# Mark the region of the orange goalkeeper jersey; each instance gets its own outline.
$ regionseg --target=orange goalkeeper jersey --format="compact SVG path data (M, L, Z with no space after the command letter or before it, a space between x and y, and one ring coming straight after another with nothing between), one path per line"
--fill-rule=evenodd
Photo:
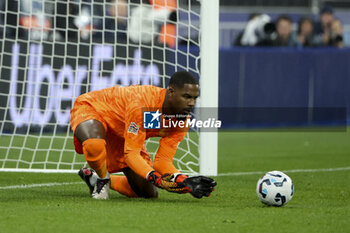
M178 144L182 141L187 132L188 128L182 129L153 129L149 130L143 129L143 111L149 109L162 112L162 107L165 97L166 89L146 85L142 86L136 85L135 86L125 87L116 86L83 94L77 98L71 111L71 125L73 132L80 123L91 119L99 120L104 126L107 136L106 142L107 156L107 167L109 172L118 172L123 168L128 166L125 161L127 156L136 154L141 156L152 166L149 156L144 146L145 140L151 137L161 137L154 162L154 169L162 174L167 173L175 173L179 171L173 166L173 158L176 152ZM82 149L80 143L75 139L76 152L82 153ZM143 175L152 168L148 168L143 168L143 171L135 172Z

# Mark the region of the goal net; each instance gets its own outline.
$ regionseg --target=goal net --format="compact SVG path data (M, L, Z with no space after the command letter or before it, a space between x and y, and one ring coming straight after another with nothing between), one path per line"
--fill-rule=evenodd
M69 122L71 109L77 96L87 92L117 85L127 86L136 84L166 87L172 73L179 70L187 70L200 77L200 62L204 65L200 43L202 34L200 21L202 5L200 2L187 0L72 0L10 0L0 2L0 171L59 172L75 172L85 164L84 156L75 153L72 133ZM201 161L211 161L199 152L201 134L193 129L179 146L174 162L175 166L184 173L200 173ZM147 140L147 148L153 157L158 147L158 139ZM216 162L204 168L210 176L216 174ZM217 142L209 136L206 140L213 140L214 148ZM210 154L211 160L215 160L216 155ZM202 90L201 95L207 94Z

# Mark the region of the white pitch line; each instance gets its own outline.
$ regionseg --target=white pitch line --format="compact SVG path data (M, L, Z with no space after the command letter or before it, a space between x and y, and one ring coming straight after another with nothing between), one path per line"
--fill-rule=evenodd
M315 169L298 169L288 170L284 170L281 172L288 173L304 173L308 172L312 173L319 172L330 172L341 171L350 170L350 167L341 167L337 168L333 168ZM217 175L219 176L234 176L251 175L264 174L268 171L254 171L250 172L241 172L225 173L221 173Z
M61 183L56 182L52 183L46 183L36 184L20 185L8 186L0 187L0 190L11 189L24 189L31 188L42 187L59 186L66 185L79 184L83 184L83 182L63 182Z
M25 189L29 188L46 187L57 186L77 184L83 184L83 182L63 182L61 183L55 182L53 183L46 183L36 184L22 185L6 186L0 187L0 190L15 189ZM285 170L282 172L289 173L304 173L311 172L309 173L322 172L328 172L343 171L350 170L350 167L340 167L338 168L334 168L314 169L301 169ZM264 174L267 172L265 171L254 171L250 172L241 172L225 173L221 173L217 175L219 176L234 176L255 175L259 175Z

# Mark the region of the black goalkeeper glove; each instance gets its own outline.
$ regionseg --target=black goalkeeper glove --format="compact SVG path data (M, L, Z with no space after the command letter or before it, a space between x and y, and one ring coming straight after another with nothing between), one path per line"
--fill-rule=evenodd
M194 176L190 177L182 174L178 174L174 179L175 183L181 184L185 186L184 192L190 192L193 196L197 198L201 198L204 196L209 197L212 191L214 191L214 187L215 187L217 183L211 178L203 176Z
M169 192L173 192L181 194L187 193L191 193L191 195L197 198L201 198L204 196L209 197L212 191L214 191L214 187L216 186L216 182L211 178L203 176L196 176L190 177L186 175L182 174L164 174L162 177L157 171L152 171L147 175L147 180L159 188L165 189Z

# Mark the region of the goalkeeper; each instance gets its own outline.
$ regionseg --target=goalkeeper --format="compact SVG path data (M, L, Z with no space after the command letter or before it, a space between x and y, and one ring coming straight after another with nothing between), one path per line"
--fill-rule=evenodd
M197 81L189 72L180 71L173 74L166 89L153 86L139 86L121 87L117 86L87 93L82 95L77 98L71 111L71 125L74 135L74 143L76 152L84 155L87 162L92 169L85 167L79 170L79 174L89 187L92 197L96 199L108 199L110 188L126 196L133 197L153 198L158 196L157 187L175 193L190 193L197 198L210 195L216 183L213 179L203 176L196 176L190 177L180 173L173 164L173 159L178 145L187 133L188 128L183 129L173 128L143 129L143 117L142 110L147 109L152 109L152 120L162 118L173 121L181 120L180 115L187 116L193 108L199 95L199 86ZM161 137L156 155L153 163L144 145L145 141L150 137ZM125 176L109 175L117 172L123 172ZM166 117L179 116L170 119Z

